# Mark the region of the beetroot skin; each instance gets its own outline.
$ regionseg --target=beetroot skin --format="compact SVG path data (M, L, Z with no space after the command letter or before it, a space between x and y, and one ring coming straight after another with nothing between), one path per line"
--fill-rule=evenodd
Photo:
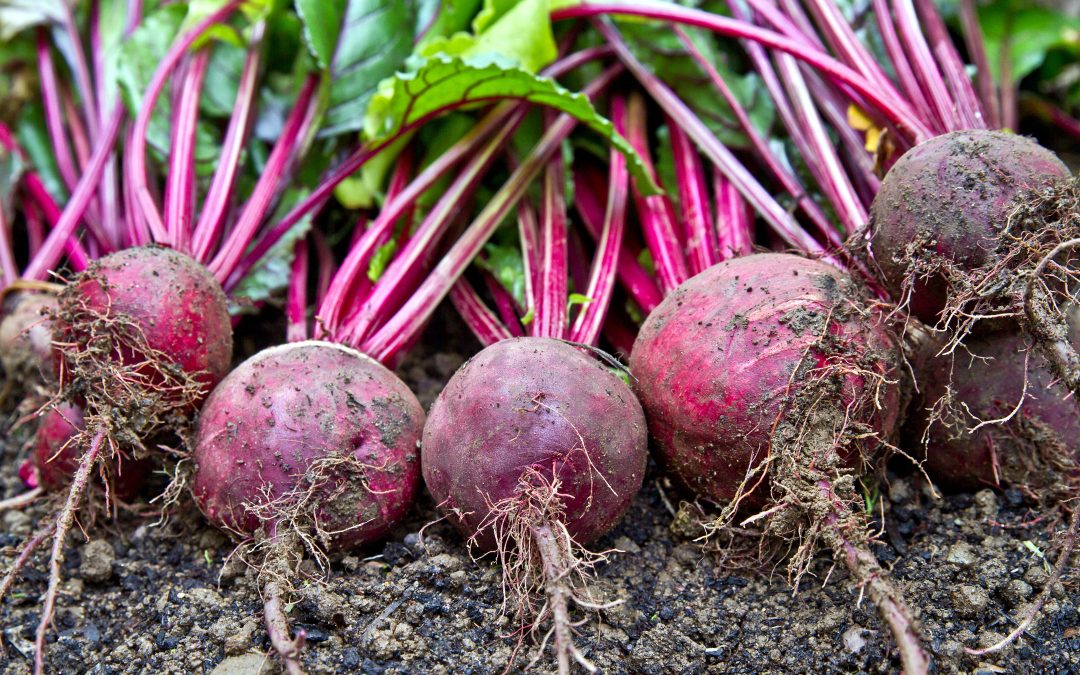
M81 453L83 449L75 439L84 428L83 412L78 406L62 404L51 409L42 417L36 434L33 455L19 471L28 488L43 487L47 492L68 486L78 466ZM119 457L114 467L110 465L110 487L120 499L130 498L136 494L153 467L151 460L132 460Z
M1038 454L1060 448L1067 463L1080 459L1080 418L1068 391L1039 350L1030 347L1025 337L1014 332L998 332L991 335L967 338L963 353L927 359L925 366L916 372L925 404L918 406L910 426L920 434L927 429L925 469L932 479L950 489L971 490L997 485L1001 482L1027 484L1037 490L1045 487L1029 473L1039 467ZM951 382L954 399L940 419L930 422L929 408L938 408ZM981 420L1003 419L1015 410L1025 391L1025 365L1026 369L1026 398L1013 419L1002 424L988 424L972 432ZM1070 338L1075 348L1080 348L1080 322L1074 321Z
M200 509L213 524L230 531L251 535L268 521L274 527L273 511L280 511L283 519L297 515L288 511L312 506L319 527L335 534L326 542L336 549L356 546L386 535L404 516L414 500L419 482L418 445L424 422L424 411L410 390L388 369L353 349L328 342L307 341L266 349L241 364L214 389L200 413L193 456L196 463L193 491ZM312 497L317 507L297 502L313 481L325 481ZM345 460L343 464L328 464L326 460ZM268 514L265 509L269 501L275 501Z
M1000 131L972 130L951 132L925 141L902 156L886 175L871 208L872 252L886 282L898 299L903 299L907 283L912 283L909 310L921 320L935 325L946 303L949 284L944 266L954 266L962 272L992 264L998 244L997 237L1008 221L1017 197L1028 191L1044 189L1071 175L1067 167L1052 153L1028 138Z
M105 317L117 320L126 327L136 327L144 339L143 346L164 356L168 363L155 365L160 369L177 366L201 384L202 396L229 371L232 353L232 330L226 298L220 286L206 268L184 254L162 247L152 246L122 250L97 260L61 293L61 323L59 327L63 341L75 344L74 350L84 352L95 347L88 336L102 334L93 326ZM140 349L123 349L124 366L135 365L146 359ZM161 375L147 374L147 378L152 384ZM75 366L70 351L66 356L70 366ZM201 397L196 394L191 402L195 403Z
M21 384L30 379L37 381L49 381L56 377L52 345L53 333L51 317L55 315L58 301L54 295L41 293L17 293L4 304L11 306L0 322L0 361L8 378L16 378Z
M828 334L836 340L855 345L859 351L879 354L877 373L896 383L899 357L896 344L884 327L845 310L854 286L843 273L824 263L786 254L757 254L720 263L696 276L671 293L645 321L635 344L630 361L640 399L647 413L654 446L666 468L695 494L720 503L732 499L750 468L762 460L769 449L774 427L789 401L797 394L807 369L823 366L825 357L816 346L829 315ZM895 428L900 404L900 389L892 383L877 393L881 408L867 420L879 437L888 438ZM842 400L835 403L841 408L870 394L867 378L847 374ZM760 488L756 492L767 496L769 490Z
M488 550L496 545L493 527L482 527L492 504L517 499L526 469L532 469L545 478L559 481L567 531L576 543L584 546L616 525L642 484L647 457L647 433L643 410L627 384L593 358L567 343L555 339L530 337L504 340L485 348L457 371L433 405L424 432L422 463L425 483L442 510L466 537L476 536L475 543Z

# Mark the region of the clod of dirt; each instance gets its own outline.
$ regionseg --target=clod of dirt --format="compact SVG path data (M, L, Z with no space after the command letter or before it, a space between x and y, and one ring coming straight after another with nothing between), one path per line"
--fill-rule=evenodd
M273 662L262 653L254 652L249 652L242 655L228 657L223 660L211 671L213 675L261 675L273 672Z
M985 589L971 585L961 585L953 590L952 596L954 609L960 616L967 618L974 618L980 615L988 606L990 599Z
M946 557L946 561L951 564L963 567L969 567L975 564L978 559L974 548L966 542L959 542L951 546Z
M114 548L109 541L101 539L95 539L82 548L82 559L79 569L79 573L82 579L89 582L100 583L108 581L113 575L112 566L116 556Z
M1033 592L1032 586L1026 582L1020 579L1012 579L1004 588L1001 592L1002 597L1010 606L1017 607L1031 596Z

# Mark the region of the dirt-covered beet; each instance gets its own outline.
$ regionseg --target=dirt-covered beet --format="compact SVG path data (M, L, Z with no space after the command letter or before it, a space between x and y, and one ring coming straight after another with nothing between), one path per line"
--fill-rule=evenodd
M432 407L424 432L422 462L425 483L438 504L464 535L486 549L494 548L496 533L490 526L490 505L518 497L525 469L533 469L560 483L568 531L578 544L588 544L615 525L642 484L646 460L646 428L642 408L627 385L601 362L565 342L543 338L522 338L501 341L481 351L457 371Z
M954 271L964 272L992 265L999 252L999 235L1008 222L1017 198L1029 192L1042 190L1070 176L1068 168L1052 153L1028 138L1001 131L972 130L951 132L929 139L904 154L887 173L871 206L871 249L885 281L899 301L907 301L912 314L932 325L937 323L947 301Z
M551 621L549 636L561 675L569 673L572 659L590 671L595 668L574 645L570 603L593 609L601 604L588 590L585 578L598 557L583 547L616 525L641 487L647 460L647 431L643 410L627 383L584 349L553 338L526 337L499 341L485 348L457 371L432 406L423 437L422 463L425 482L439 508L467 539L478 555L494 550L502 568L505 603L515 611L525 631Z
M303 630L292 638L286 610L305 552L325 562L325 554L369 543L387 534L407 513L416 496L420 480L419 443L425 419L423 409L409 388L384 366L350 347L322 341L303 341L269 348L244 361L214 389L199 415L193 455L195 467L192 491L199 507L211 523L239 537L246 546L245 556L260 569L259 579L264 599L264 622L271 641L289 673L301 673L299 654L306 638Z
M91 382L117 368L129 369L140 381L139 386L157 394L163 403L196 405L228 371L232 356L232 330L225 293L206 268L184 254L163 247L151 246L123 250L98 259L60 294L60 319L57 328L60 355L65 361L65 379L80 388L79 394L92 399L95 395Z
M797 586L819 546L827 547L853 575L853 583L874 603L896 641L906 672L927 673L929 662L911 611L870 549L869 525L856 479L869 468L875 450L893 435L901 402L899 348L880 311L870 305L851 278L827 264L787 254L755 254L717 264L677 287L650 315L641 328L630 359L635 385L648 416L653 443L665 467L697 496L723 504L723 513L709 528L734 534L749 526L779 545L760 547L789 554L788 573Z
M949 489L969 490L1010 485L1039 494L1076 471L1076 460L1080 458L1080 416L1065 387L1040 350L1033 347L1025 336L1013 331L1003 331L966 339L964 349L951 355L931 356L915 373L921 389L921 403L915 407L909 425L914 436L912 445L925 452L925 470L934 481ZM1080 320L1074 318L1070 340L1080 349ZM936 351L936 345L930 345L927 351Z
M878 356L872 378L856 372L846 374L837 407L845 408L858 401L864 421L878 438L888 439L895 429L900 408L899 367L896 341L881 321L867 321L850 302L860 296L848 276L827 264L791 255L759 254L729 261L706 270L678 288L648 317L637 338L630 362L640 400L647 411L654 448L666 469L693 493L720 503L733 498L749 470L766 458L777 423L813 370L824 367L833 355L818 346L823 336ZM770 492L764 484L755 491L759 504ZM846 456L852 463L864 458Z
M385 535L405 514L415 498L420 476L418 447L425 413L413 394L396 376L376 361L350 348L332 343L309 341L266 349L241 364L217 386L202 408L198 423L193 455L196 466L192 491L201 510L214 525L248 536L278 519L310 517L309 524L327 534L322 544L338 550L371 541Z
M4 301L5 312L0 325L0 360L6 377L24 388L28 381L48 381L56 377L52 345L53 333L51 317L56 316L57 300L54 294L17 292Z

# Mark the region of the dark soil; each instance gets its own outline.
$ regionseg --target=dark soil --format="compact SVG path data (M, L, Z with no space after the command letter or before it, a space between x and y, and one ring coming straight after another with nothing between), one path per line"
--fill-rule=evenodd
M839 568L830 573L831 561L823 556L796 594L783 578L724 566L690 537L673 531L671 505L679 500L653 468L625 520L595 546L623 550L599 569L595 589L606 599L624 598L626 604L587 618L577 642L605 673L792 672L894 672L899 670L885 629ZM195 508L183 507L165 527L124 513L115 524L92 527L89 542L74 527L48 665L51 671L69 673L253 673L278 669L261 625L261 605L253 572L229 557L234 545L200 520ZM885 526L875 553L901 584L923 625L940 672L1080 672L1080 594L1071 575L1065 578L1029 635L1006 652L981 658L966 656L963 648L988 645L1013 629L1012 618L1044 586L1052 543L1045 522L1028 525L1036 516L1017 492L960 494L937 499L918 478L893 477L885 504ZM330 581L304 583L289 618L309 636L302 660L309 672L488 673L523 669L536 655L535 641L527 635L515 657L514 621L502 617L498 568L488 561L474 562L453 529L443 521L419 531L437 517L426 496L406 524L384 543L334 560ZM0 612L6 657L0 657L1 671L20 674L30 669L39 598L45 589L44 558L38 555ZM420 350L399 370L426 407L473 346L457 326L442 319L433 326ZM41 505L0 516L0 546L15 548L49 509ZM22 490L16 474L23 453L14 437L3 446L0 497ZM546 658L536 670L551 670Z

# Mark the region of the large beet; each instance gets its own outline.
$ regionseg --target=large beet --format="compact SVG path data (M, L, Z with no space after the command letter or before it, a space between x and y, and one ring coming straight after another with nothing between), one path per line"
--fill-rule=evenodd
M200 413L193 456L196 466L193 491L199 507L212 523L227 530L248 535L265 526L270 534L282 523L306 517L329 535L322 544L338 549L369 542L387 534L403 517L414 500L420 479L418 447L425 413L411 391L386 367L350 348L328 342L299 342L263 350L240 365L216 387Z
M1000 253L998 236L1008 222L1017 198L1029 192L1044 189L1070 176L1068 168L1052 153L1028 138L1005 132L981 130L951 132L923 142L903 155L886 175L871 208L871 248L885 280L898 299L908 299L911 313L929 324L936 324L946 303L953 276L991 265Z
M758 253L716 265L681 285L645 320L631 356L631 366L657 453L667 469L694 493L720 503L732 499L748 472L767 456L778 419L792 411L792 403L812 372L838 357L832 347L871 357L874 378L853 370L845 374L835 407L846 408L857 402L860 419L882 440L893 434L900 406L897 344L880 320L867 320L851 304L861 296L847 276L829 265L791 255ZM756 490L759 502L768 495L767 485ZM846 451L844 460L862 460Z

